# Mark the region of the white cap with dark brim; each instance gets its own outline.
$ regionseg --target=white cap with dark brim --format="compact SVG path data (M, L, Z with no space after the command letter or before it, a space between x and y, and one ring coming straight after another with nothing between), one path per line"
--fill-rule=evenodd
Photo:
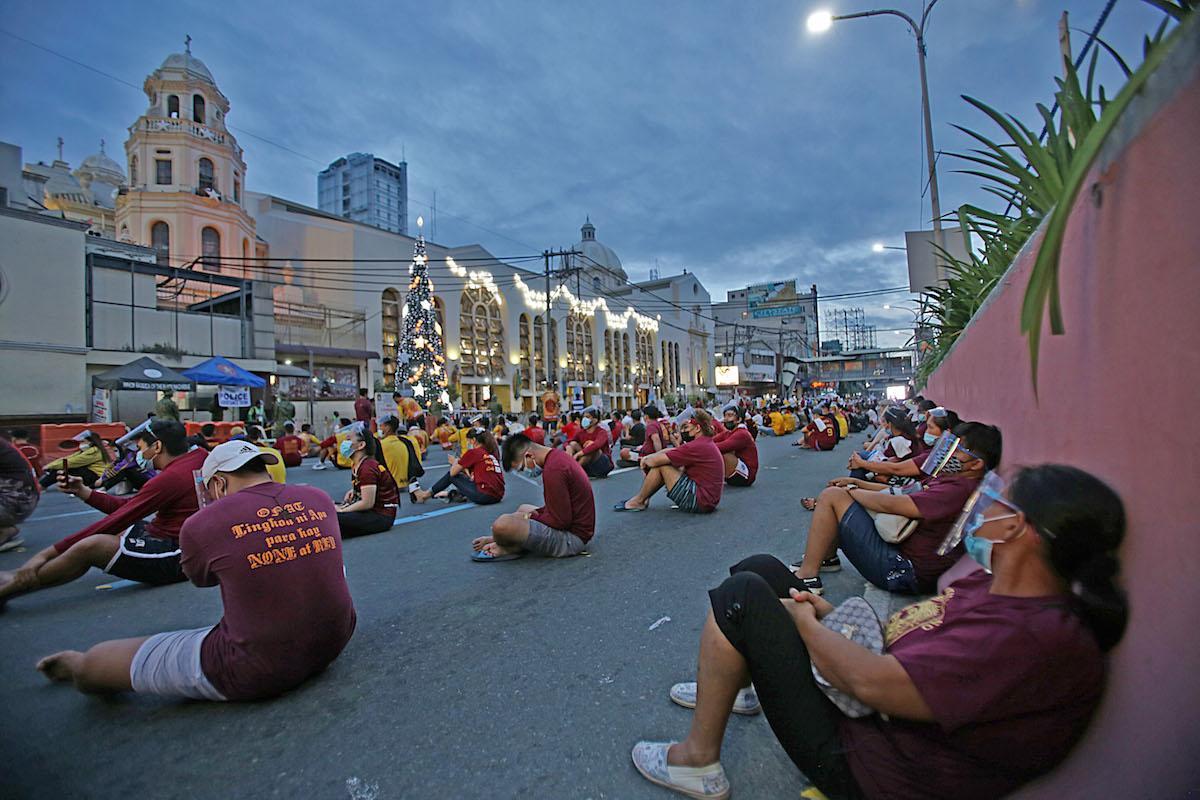
M250 442L239 440L232 440L216 446L208 455L201 468L201 476L205 485L218 472L231 472L238 469L254 458L262 458L265 464L272 465L279 463L278 457L272 453L260 450Z

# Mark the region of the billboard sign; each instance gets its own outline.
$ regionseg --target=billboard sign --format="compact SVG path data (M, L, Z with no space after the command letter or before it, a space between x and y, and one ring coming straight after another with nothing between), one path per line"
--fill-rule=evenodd
M747 302L753 318L762 318L792 316L804 313L797 294L795 280L788 281L758 284L747 287Z
M739 370L738 366L734 365L730 366L716 366L715 370L716 386L734 386L738 385L740 381Z

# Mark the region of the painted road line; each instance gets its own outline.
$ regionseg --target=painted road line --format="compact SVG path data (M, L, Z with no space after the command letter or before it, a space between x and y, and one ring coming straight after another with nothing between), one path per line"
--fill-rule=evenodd
M523 480L530 484L538 487L542 487L541 482L530 478L517 472L511 472L510 474Z
M631 466L629 467L620 468L612 470L609 474L610 477L619 474L635 470L640 470L640 466Z
M96 591L103 591L126 588L144 585L139 582L123 579L104 584L102 584L95 587Z
M100 511L95 509L88 509L88 510L44 516L31 516L26 522L34 522L79 516L89 514L104 514Z
M393 527L426 519L440 516L475 507L475 503L465 503L423 513L418 515L401 517L395 520Z

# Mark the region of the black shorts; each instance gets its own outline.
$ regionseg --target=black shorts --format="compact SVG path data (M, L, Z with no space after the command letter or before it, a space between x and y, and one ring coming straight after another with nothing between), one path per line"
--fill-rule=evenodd
M730 486L743 487L748 487L752 485L752 482L744 476L735 472L735 473L725 478L725 483Z
M110 574L125 579L155 585L163 585L187 580L181 566L181 553L178 539L156 536L145 531L145 522L138 522L119 535L118 552L104 569Z

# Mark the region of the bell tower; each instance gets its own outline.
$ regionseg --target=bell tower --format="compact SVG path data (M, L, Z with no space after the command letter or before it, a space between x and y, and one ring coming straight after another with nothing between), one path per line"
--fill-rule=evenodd
M177 267L193 265L201 269L243 275L255 254L255 222L243 206L246 169L242 149L225 125L230 101L220 92L208 67L191 53L191 36L185 39L185 52L171 54L143 83L149 106L130 128L125 148L130 185L117 198L116 226L118 238L157 249L159 263Z

